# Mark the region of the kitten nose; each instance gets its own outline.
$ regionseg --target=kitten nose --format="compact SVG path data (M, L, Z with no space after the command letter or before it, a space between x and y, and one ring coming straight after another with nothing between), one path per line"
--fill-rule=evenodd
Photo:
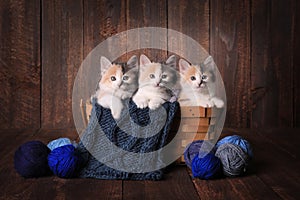
M203 81L201 80L199 84L199 87L202 85Z

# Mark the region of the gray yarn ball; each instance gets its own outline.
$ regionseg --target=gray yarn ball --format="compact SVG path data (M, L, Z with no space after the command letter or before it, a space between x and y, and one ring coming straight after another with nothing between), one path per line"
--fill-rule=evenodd
M223 171L224 175L229 176L238 176L243 174L246 172L249 161L249 157L247 153L245 153L241 147L237 145L228 143L225 143L217 148L217 150L215 154L221 160L223 167Z

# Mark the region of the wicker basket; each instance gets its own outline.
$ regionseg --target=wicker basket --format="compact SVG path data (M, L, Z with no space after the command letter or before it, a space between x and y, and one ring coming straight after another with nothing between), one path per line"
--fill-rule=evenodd
M209 126L213 126L215 119L212 115L212 108L206 108L194 106L184 106L186 107L181 106L180 111L176 116L174 121L174 125L171 129L172 134L173 133L182 135L182 140L180 140L180 144L178 144L178 148L182 148L181 149L183 153L184 148L189 144L184 138L188 138L189 134L194 134L196 129L196 134L193 140L205 140L212 139L213 135L208 132ZM80 104L82 117L85 128L88 123L92 109L92 105L88 99L85 103L81 100ZM184 164L184 158L182 155L177 161L177 163ZM175 127L179 124L180 126Z

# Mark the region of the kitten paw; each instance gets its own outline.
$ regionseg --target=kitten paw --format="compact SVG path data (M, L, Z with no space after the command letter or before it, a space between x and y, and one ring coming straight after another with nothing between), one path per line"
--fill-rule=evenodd
M119 119L121 115L121 112L117 111L112 111L111 113L114 119Z
M213 101L215 105L217 108L221 108L224 107L224 103L223 100L214 98Z
M150 101L148 107L149 105L149 109L154 110L155 110L161 106L162 104L162 102L154 101Z
M212 108L214 105L215 104L211 101L202 101L204 102L200 102L199 105L202 107L208 108Z
M147 107L148 105L146 101L141 102L137 103L137 107L141 109L143 109Z
M110 104L111 113L114 119L119 119L121 115L123 107L123 105L120 99L117 98L115 99L113 104Z
M147 107L148 105L147 100L143 99L133 99L134 103L136 104L137 108L143 109Z
M124 100L131 97L133 95L129 93L125 93L121 95L121 99Z

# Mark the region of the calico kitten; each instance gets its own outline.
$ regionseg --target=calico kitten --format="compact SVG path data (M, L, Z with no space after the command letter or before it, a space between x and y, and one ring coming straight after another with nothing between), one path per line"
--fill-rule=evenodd
M119 64L114 64L105 57L102 56L100 60L101 70L101 79L99 83L99 87L96 92L92 97L97 97L97 103L106 108L110 108L112 115L115 119L119 119L123 107L123 103L122 101L128 98L132 97L133 93L137 90L138 86L138 77L137 56L132 56L127 62L126 66Z
M182 75L181 83L182 87L182 90L180 94L179 101L180 105L189 106L194 106L211 107L215 106L218 108L222 108L224 105L224 101L218 98L214 95L213 91L209 91L208 84L214 84L215 80L215 73L214 64L211 56L209 56L204 62L203 64L199 66L195 65L191 65L186 61L182 59L179 60L179 68Z
M165 63L159 63L151 62L148 57L142 54L140 57L140 71L139 84L139 88L136 94L134 95L133 100L138 108L144 108L148 106L151 110L154 110L161 106L162 104L171 99L173 95L172 92L172 88L176 85L178 77L175 69L176 63L176 57L173 55L169 57Z

